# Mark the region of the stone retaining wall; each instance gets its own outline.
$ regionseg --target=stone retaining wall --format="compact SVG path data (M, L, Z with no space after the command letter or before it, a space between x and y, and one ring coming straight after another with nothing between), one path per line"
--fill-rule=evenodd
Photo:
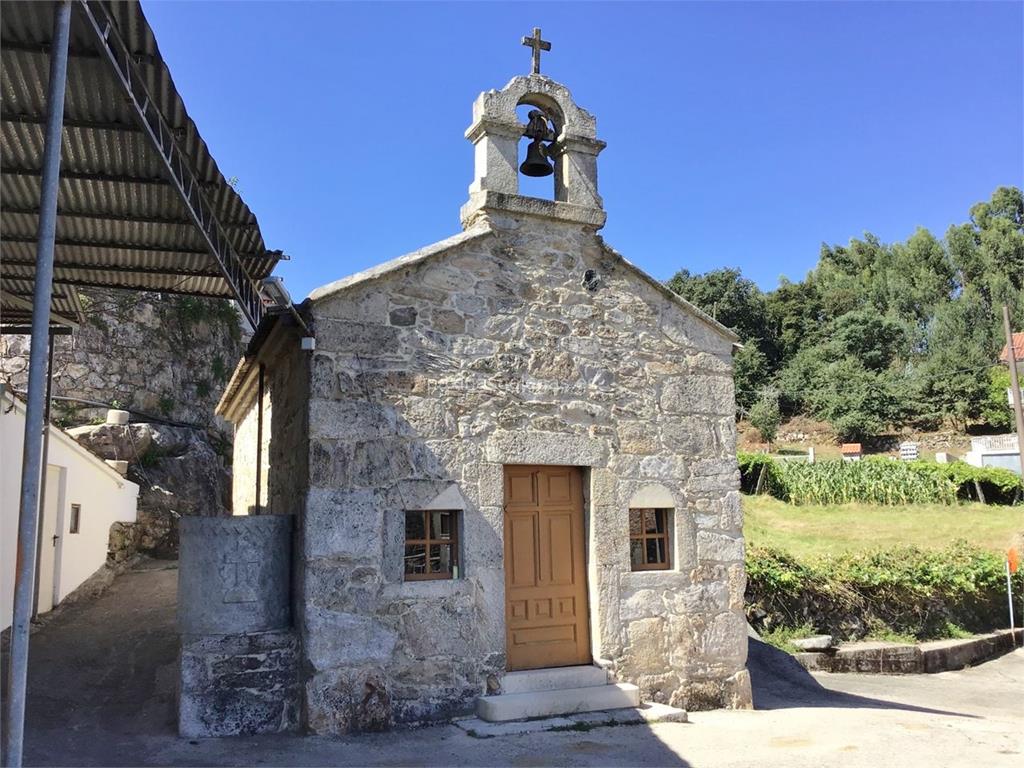
M867 642L851 644L821 652L795 654L796 660L808 670L844 673L903 674L935 673L962 669L1009 652L1024 644L1024 630L1019 629L1012 633L1008 630L970 638L926 642L915 645L897 643Z
M237 635L211 636L187 636L183 638L180 655L181 685L179 697L179 733L185 737L212 737L286 732L298 729L300 720L299 650L297 637L290 630Z
M299 725L301 683L299 640L292 628L290 605L291 518L287 516L237 516L226 518L187 518L182 521L178 600L178 626L181 633L180 676L178 709L180 734L187 737L245 735L295 730Z

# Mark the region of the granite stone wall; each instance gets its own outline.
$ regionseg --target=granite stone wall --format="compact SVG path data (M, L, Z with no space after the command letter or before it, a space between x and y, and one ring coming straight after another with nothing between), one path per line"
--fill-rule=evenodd
M301 688L298 673L300 660L298 639L292 631L269 631L239 635L189 635L182 638L180 655L179 732L184 737L213 737L278 733L298 730L300 723Z
M480 216L464 234L364 278L319 290L308 308L318 345L309 372L308 433L309 484L298 556L303 577L297 608L307 670L305 698L308 727L317 733L339 733L430 719L468 710L475 695L498 689L504 669L503 464L562 464L586 467L591 636L595 658L609 660L619 680L639 684L645 698L693 708L749 705L749 682L745 670L744 578L731 371L731 340L611 251L590 227L535 216ZM402 571L404 511L429 506L442 492L461 506L462 573L452 581L403 582ZM674 499L673 570L632 573L628 561L628 507L633 494L655 483Z
M226 425L214 416L214 409L233 366L245 346L238 313L227 300L97 288L78 288L86 321L71 335L55 337L53 395L110 403L137 411L136 418L149 414L203 427L219 435L228 433ZM0 336L0 377L17 389L25 389L28 374L29 336L16 335ZM53 418L62 426L77 426L105 416L106 406L91 407L87 404L59 400L54 403Z

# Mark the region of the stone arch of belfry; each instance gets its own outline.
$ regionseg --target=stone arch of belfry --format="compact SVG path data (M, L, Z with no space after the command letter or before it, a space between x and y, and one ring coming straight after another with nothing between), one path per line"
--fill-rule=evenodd
M519 193L518 151L524 128L515 113L518 106L525 104L541 108L553 121L557 135L554 144L555 180L554 206L550 214L555 218L602 226L605 218L602 200L598 192L597 157L606 144L597 138L596 118L576 104L565 86L543 75L516 76L501 90L491 90L480 94L473 106L473 122L465 134L475 147L474 179L469 188L470 199L462 211L463 224L468 226L480 211L490 209L516 210L528 206L508 198L522 198Z

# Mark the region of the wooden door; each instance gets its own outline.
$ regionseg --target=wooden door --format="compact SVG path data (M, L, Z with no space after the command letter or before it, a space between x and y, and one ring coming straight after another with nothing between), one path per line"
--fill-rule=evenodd
M586 577L582 474L578 468L547 466L505 466L505 511L504 522L507 662L509 670L514 670L585 664L591 661Z
M40 536L41 540L40 557L38 564L38 586L36 612L43 613L50 611L55 603L56 570L58 566L57 552L61 532L58 529L61 468L48 464L45 475L45 493Z

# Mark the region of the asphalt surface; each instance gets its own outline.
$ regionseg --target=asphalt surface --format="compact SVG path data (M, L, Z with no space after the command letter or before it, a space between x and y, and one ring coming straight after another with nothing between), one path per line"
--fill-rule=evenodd
M1024 766L1024 651L1018 651L970 670L922 676L810 675L785 654L752 640L750 663L757 711L691 712L691 723L600 727L584 732L549 732L489 739L477 739L450 725L338 739L291 736L188 740L176 736L174 702L177 643L174 625L177 574L173 564L154 562L119 577L101 597L61 608L32 636L25 762L29 765L245 765L504 766L621 765L718 767L729 766L956 768Z

